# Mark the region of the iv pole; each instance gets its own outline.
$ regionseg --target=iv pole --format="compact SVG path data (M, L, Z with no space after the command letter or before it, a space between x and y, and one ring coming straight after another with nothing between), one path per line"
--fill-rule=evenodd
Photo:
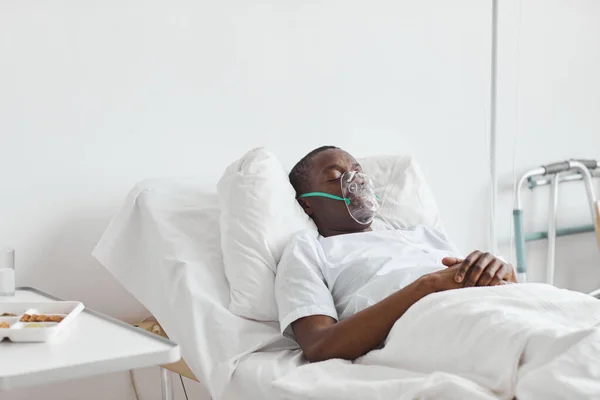
M497 53L498 31L498 0L492 0L492 7L491 56L490 93L490 125L489 130L490 138L489 142L490 168L490 209L488 247L489 251L497 255L499 254L496 223L497 215L498 182L497 173L497 156L496 152L497 144L496 121L497 111Z

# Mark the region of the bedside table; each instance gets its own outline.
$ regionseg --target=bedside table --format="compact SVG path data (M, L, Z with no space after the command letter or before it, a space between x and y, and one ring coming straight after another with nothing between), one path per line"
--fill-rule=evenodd
M178 345L167 339L140 329L136 329L123 322L86 308L74 319L69 327L52 341L43 343L15 343L4 341L0 343L0 392L9 389L78 378L170 363L180 360L180 349ZM15 296L0 298L0 305L9 302L51 302L61 300L33 288L23 287L17 289Z
M172 372L183 376L194 381L199 382L198 380L187 364L182 358L178 362L170 364L162 365L161 364L161 368L168 370ZM154 316L147 318L142 321L134 326L145 330L152 333L168 339L167 335L160 325Z
M169 400L174 398L171 378L169 374L170 372L175 373L192 380L199 382L199 381L184 360L181 359L175 363L161 365L161 386L162 400ZM139 323L132 325L141 329L164 338L168 338L166 333L155 318L152 315Z

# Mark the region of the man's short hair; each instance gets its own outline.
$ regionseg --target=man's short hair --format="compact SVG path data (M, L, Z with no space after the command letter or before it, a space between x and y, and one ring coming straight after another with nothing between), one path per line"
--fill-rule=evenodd
M289 180L296 192L297 197L306 192L309 191L308 172L311 166L311 161L314 156L324 151L331 149L339 149L335 146L322 146L313 150L303 157L292 169L289 175Z

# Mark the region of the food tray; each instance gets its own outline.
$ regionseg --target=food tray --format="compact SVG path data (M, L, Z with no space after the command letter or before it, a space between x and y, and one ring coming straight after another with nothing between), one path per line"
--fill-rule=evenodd
M48 302L24 303L16 302L0 303L0 340L7 338L13 342L45 342L50 340L66 327L84 309L84 305L80 302L70 301L56 301L54 302ZM28 320L33 318L33 322Z

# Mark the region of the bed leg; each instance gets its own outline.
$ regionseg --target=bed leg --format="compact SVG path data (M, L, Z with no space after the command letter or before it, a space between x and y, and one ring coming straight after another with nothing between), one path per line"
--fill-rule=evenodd
M174 400L174 395L173 388L170 371L164 368L161 368L161 400Z

